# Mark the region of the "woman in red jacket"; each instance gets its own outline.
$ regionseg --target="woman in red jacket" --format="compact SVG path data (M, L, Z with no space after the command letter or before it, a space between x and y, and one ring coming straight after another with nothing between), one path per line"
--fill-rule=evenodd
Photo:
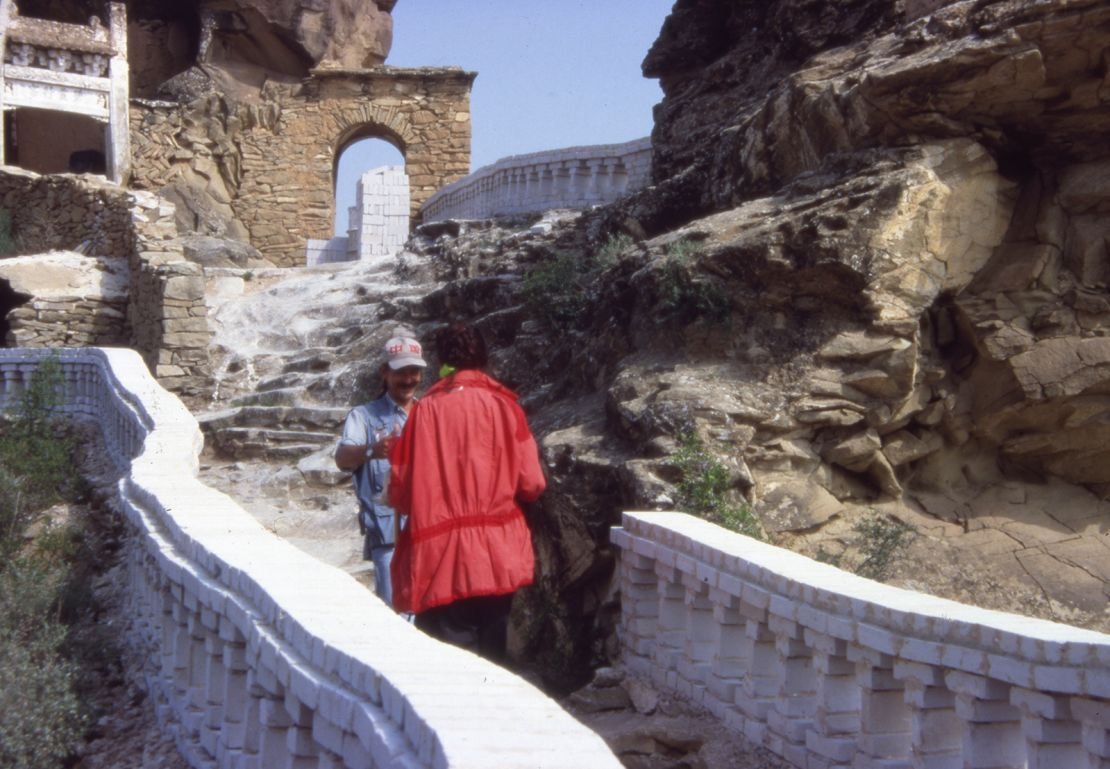
M476 328L458 322L441 330L435 338L442 378L413 406L404 431L391 452L390 504L408 520L398 538L391 570L394 607L401 612L415 612L417 626L440 639L472 648L494 659L504 653L506 625L513 592L533 582L534 557L530 533L520 504L535 501L547 485L539 461L537 447L515 394L482 371L487 363L486 345Z

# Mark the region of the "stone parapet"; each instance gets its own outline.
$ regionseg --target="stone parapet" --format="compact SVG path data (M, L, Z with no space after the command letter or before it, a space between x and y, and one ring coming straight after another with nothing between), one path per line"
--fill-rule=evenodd
M873 582L681 513L626 513L611 539L621 550L620 580L622 611L620 630L624 666L704 705L729 726L799 767L852 767L858 769L1051 769L1110 765L1110 636L1066 625L982 609Z
M647 185L651 177L651 139L644 138L621 144L583 146L505 157L439 190L421 206L421 218L424 223L446 219L475 219L564 208L583 208L612 202Z
M128 530L125 548L130 581L128 642L147 662L144 682L161 722L191 765L226 769L387 768L619 769L620 764L601 740L534 687L504 669L427 636L402 619L350 575L318 561L272 533L228 497L200 483L196 476L202 439L197 423L180 401L158 386L134 351L85 348L56 351L65 377L66 408L74 417L94 420L102 428L110 457L125 474L118 488ZM0 350L0 407L18 398L46 350Z

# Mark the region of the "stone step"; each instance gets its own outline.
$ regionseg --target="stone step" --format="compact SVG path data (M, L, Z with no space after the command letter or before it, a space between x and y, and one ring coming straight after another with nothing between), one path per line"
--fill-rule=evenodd
M256 458L277 459L291 459L303 457L320 451L325 446L337 440L337 435L332 433L289 430L272 430L247 427L230 427L215 431L207 435L207 446L221 456L236 459Z
M257 390L255 392L238 396L232 400L232 407L262 406L267 407L294 407L300 402L304 394L304 387L276 387L271 389Z
M349 409L342 407L318 407L298 405L248 405L197 415L201 428L206 434L234 427L253 427L278 429L305 428L320 430L332 435L337 434Z

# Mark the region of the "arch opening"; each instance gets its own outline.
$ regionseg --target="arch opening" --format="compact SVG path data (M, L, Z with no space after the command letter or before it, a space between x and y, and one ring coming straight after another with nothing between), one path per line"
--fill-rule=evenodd
M388 258L399 252L407 238L410 224L410 196L403 145L399 138L379 128L364 125L348 130L338 141L333 170L334 217L333 222L333 237L327 241L308 241L307 264Z

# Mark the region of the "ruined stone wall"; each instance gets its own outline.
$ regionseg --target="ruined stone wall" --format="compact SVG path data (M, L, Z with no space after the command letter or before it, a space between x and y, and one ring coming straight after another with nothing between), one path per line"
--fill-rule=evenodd
M387 139L402 151L410 184L411 214L437 189L469 172L470 136L469 91L474 75L458 69L400 69L381 67L369 70L317 70L309 80L299 84L267 83L258 102L235 104L215 95L185 107L154 102L135 102L132 114L134 165L133 186L154 191L174 186L184 200L176 200L180 214L192 214L193 222L178 214L179 225L246 239L279 267L304 264L307 240L331 238L335 213L334 182L339 153L354 140L371 137Z
M36 253L55 250L75 250L98 255L123 255L131 251L134 243L127 196L117 186L86 177L78 184L77 177L66 175L44 176L6 166L0 176L0 207L8 212L11 218L11 234L20 244L22 253Z
M175 224L173 206L148 193L132 193L93 178L64 175L44 176L9 168L0 177L0 201L12 218L12 234L21 253L34 255L0 260L0 276L15 292L31 299L8 315L8 344L25 347L54 346L116 345L136 347L163 386L180 394L195 394L207 387L209 340L202 268L184 259ZM43 254L51 251L81 252L64 254Z

